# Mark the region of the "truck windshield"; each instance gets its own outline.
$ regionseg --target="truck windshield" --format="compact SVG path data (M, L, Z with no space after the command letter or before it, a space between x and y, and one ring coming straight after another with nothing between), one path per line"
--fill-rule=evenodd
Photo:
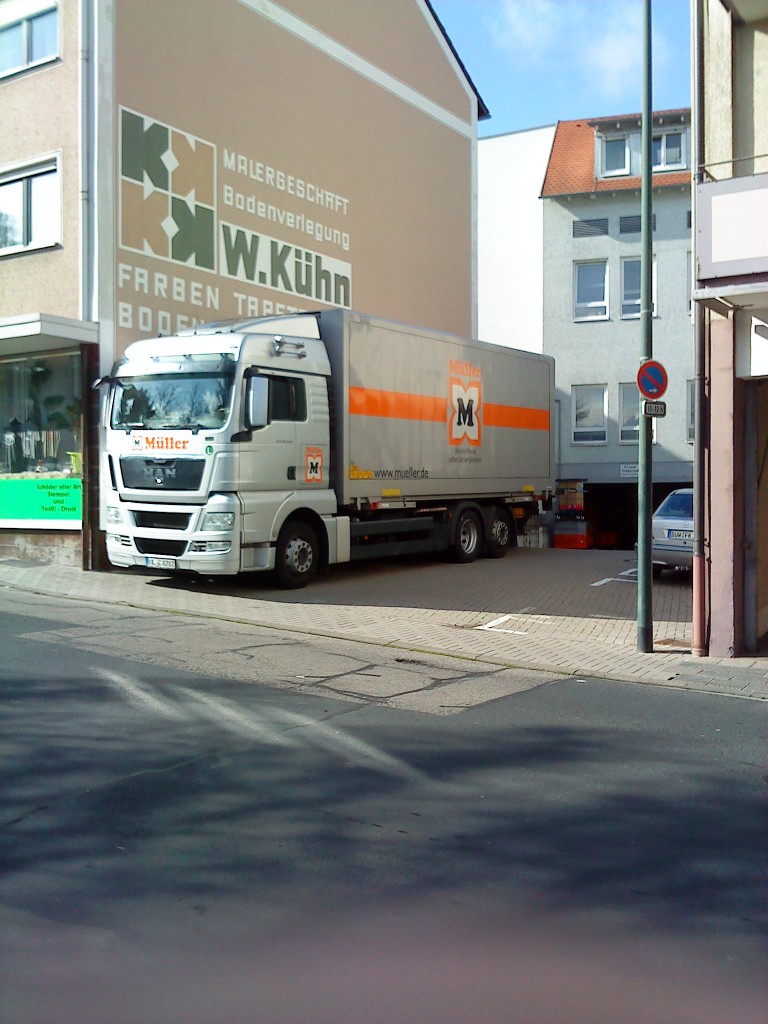
M149 430L172 429L219 429L228 421L232 400L234 373L233 368L203 371L118 377L114 384L114 395L110 422L113 429L145 429Z

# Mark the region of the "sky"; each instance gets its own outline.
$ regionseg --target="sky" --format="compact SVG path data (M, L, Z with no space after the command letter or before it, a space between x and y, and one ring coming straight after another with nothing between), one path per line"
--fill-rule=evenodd
M553 124L558 121L640 112L642 107L643 0L430 0L492 118L478 124L480 138ZM655 0L652 6L653 110L690 107L690 0Z

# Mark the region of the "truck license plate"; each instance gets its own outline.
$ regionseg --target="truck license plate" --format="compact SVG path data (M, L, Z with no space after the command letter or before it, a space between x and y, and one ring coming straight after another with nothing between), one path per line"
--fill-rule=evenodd
M670 530L668 534L670 539L692 539L692 531L682 530Z
M150 568L167 569L172 570L176 568L176 561L174 558L154 557L150 556L146 558L146 565Z

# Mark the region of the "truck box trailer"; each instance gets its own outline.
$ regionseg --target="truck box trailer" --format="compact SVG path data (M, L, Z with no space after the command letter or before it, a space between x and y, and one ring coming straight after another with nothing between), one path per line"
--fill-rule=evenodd
M108 557L113 564L214 575L273 569L283 587L304 586L321 567L358 558L443 550L463 562L483 553L497 558L515 543L516 528L552 490L554 473L553 415L555 366L551 358L340 310L205 324L172 336L131 343L103 384L104 459L101 473L103 521Z

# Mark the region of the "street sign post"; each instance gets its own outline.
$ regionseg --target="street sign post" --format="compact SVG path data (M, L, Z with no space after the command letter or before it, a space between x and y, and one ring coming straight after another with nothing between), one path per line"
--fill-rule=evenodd
M654 401L662 398L667 388L668 382L667 372L661 363L650 358L642 363L637 374L637 385L644 398Z

